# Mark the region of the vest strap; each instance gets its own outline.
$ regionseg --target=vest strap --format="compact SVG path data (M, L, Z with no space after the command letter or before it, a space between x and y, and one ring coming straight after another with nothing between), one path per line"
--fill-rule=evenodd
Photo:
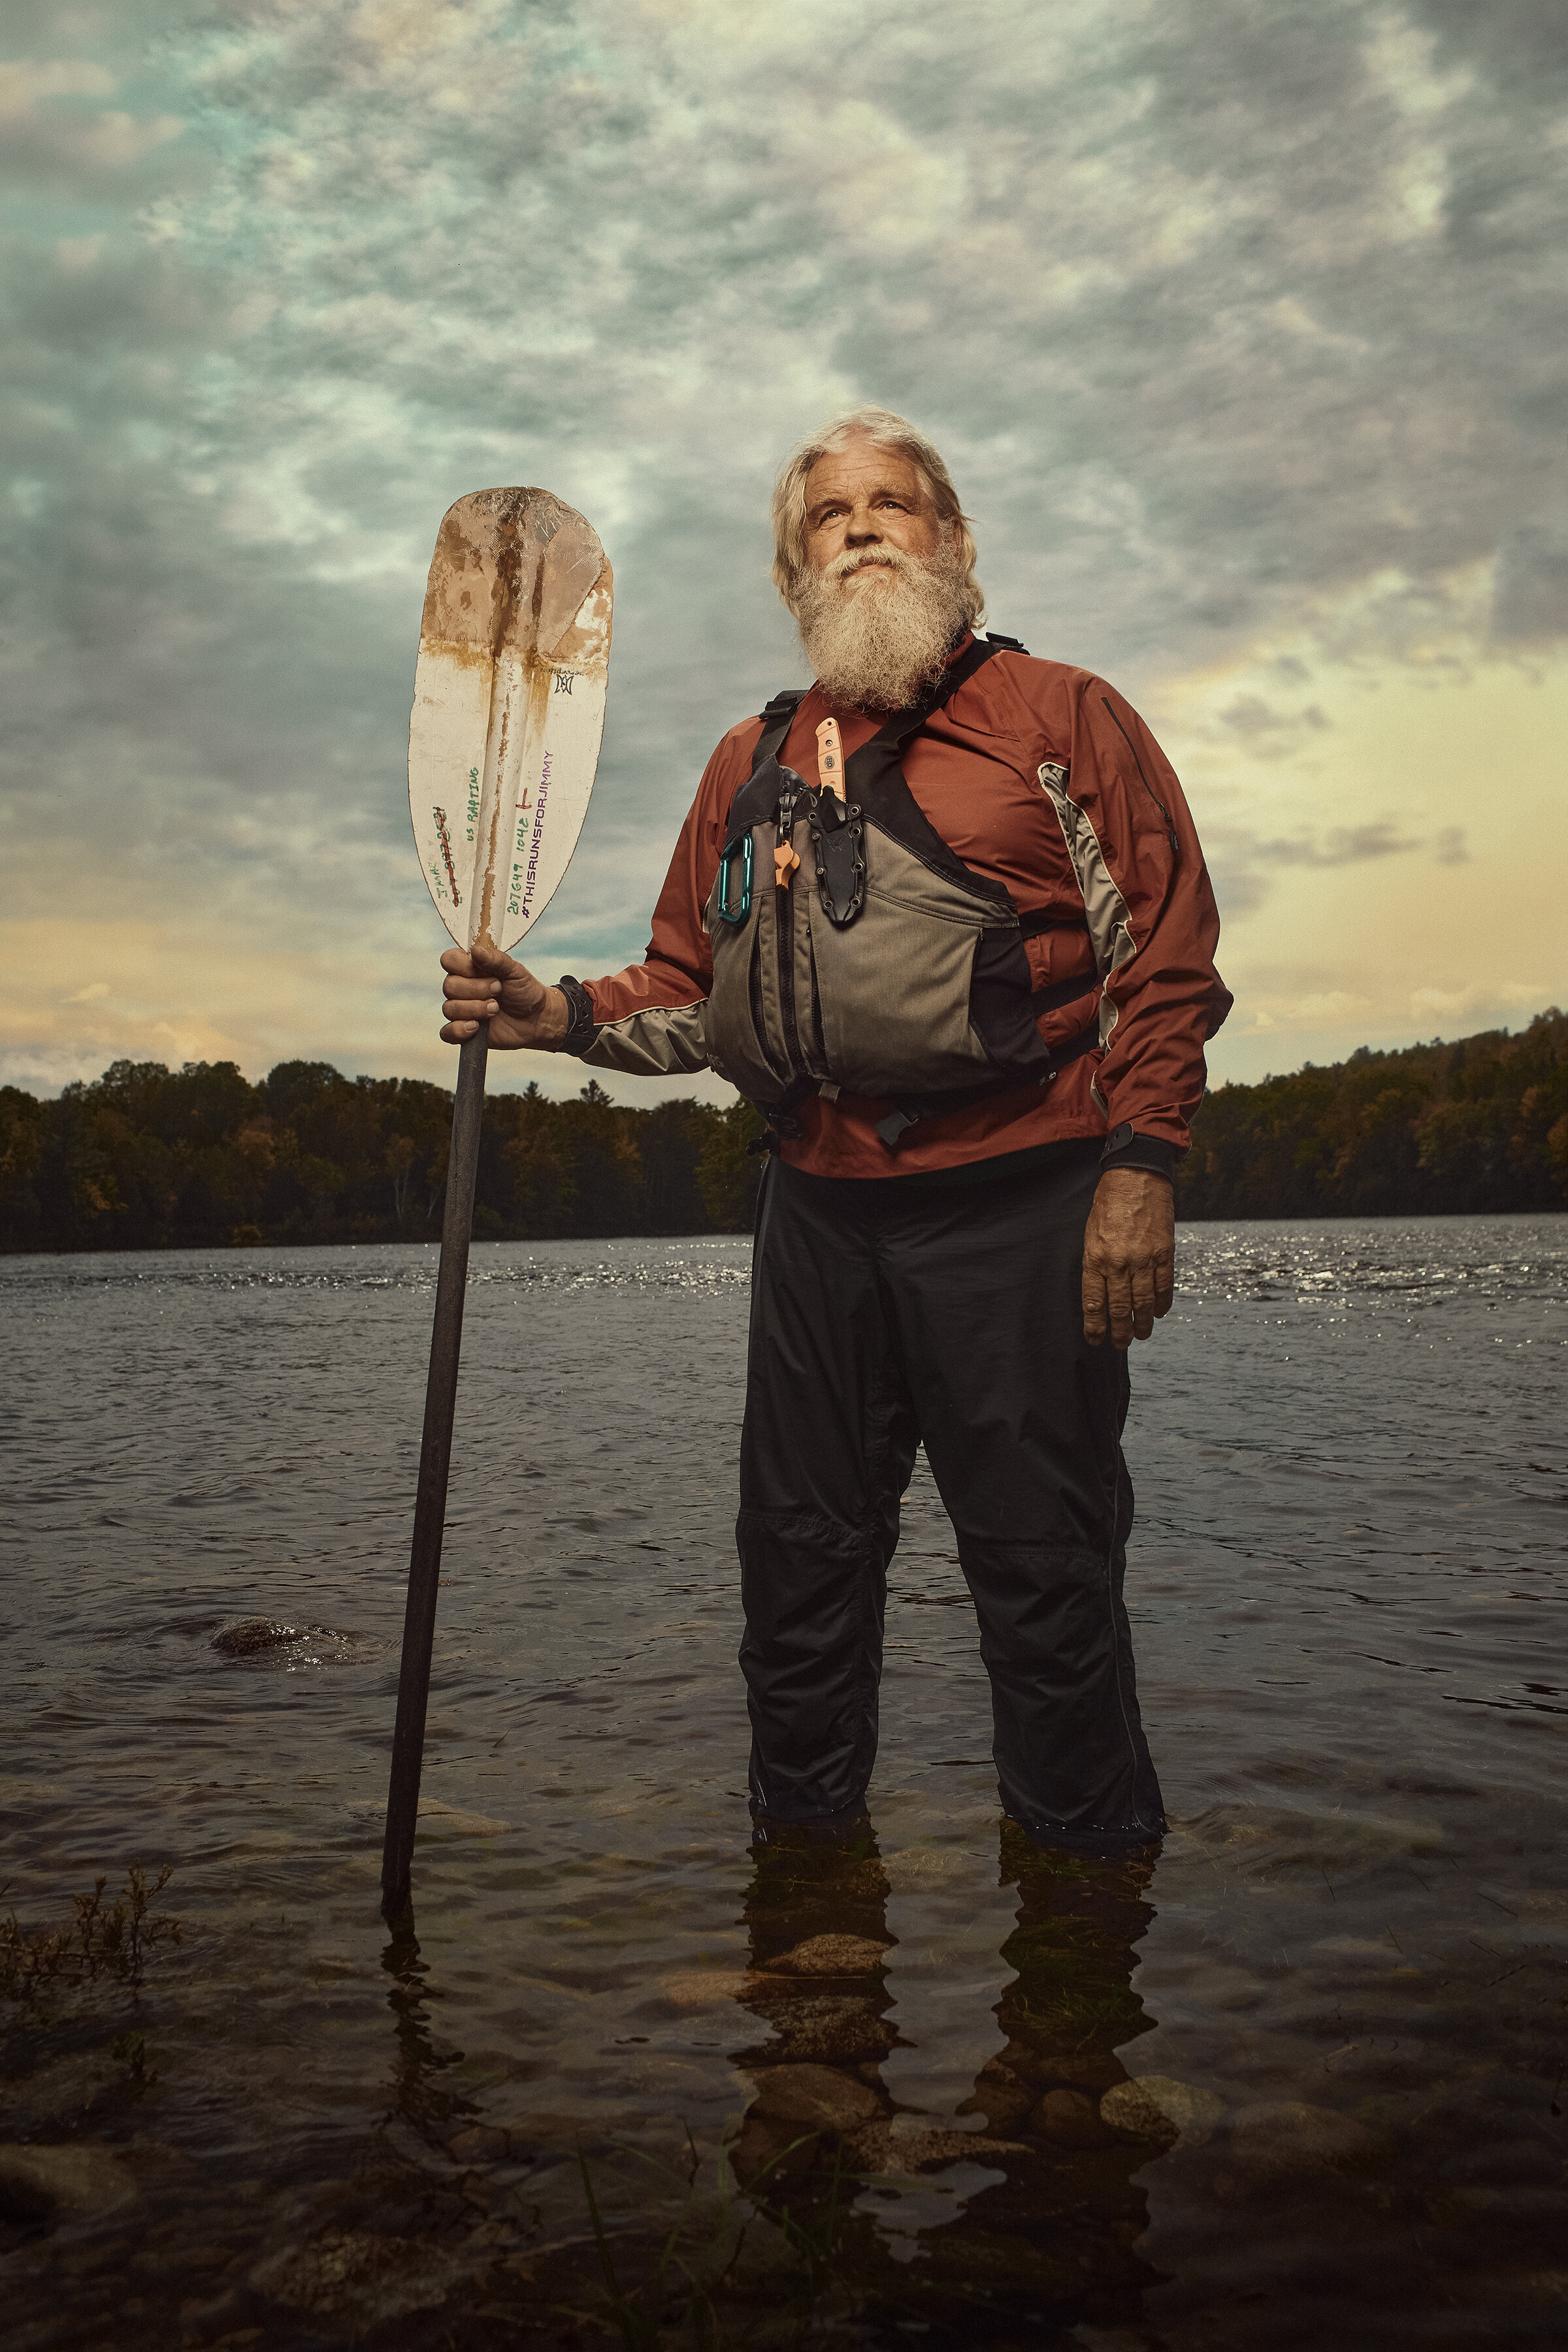
M784 689L773 698L763 711L763 731L752 754L750 773L754 776L766 761L775 757L782 746L796 710L809 690L805 688Z
M904 1098L876 1125L875 1131L890 1154L896 1154L909 1130L919 1123L954 1113L1004 1093L1020 1091L1020 1080L1008 1076L973 1088L940 1096ZM1050 1084L1063 1067L1099 1047L1100 1040L1098 1018L1065 1044L1050 1052L1050 1066L1039 1081L1042 1086Z

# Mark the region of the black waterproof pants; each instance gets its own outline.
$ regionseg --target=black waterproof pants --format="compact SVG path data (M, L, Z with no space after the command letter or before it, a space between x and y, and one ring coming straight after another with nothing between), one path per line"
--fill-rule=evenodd
M1004 1811L1036 1834L1098 1846L1146 1842L1164 1830L1161 1796L1141 1726L1121 1581L1133 1496L1119 1444L1129 1396L1125 1354L1083 1340L1079 1288L1084 1229L1098 1178L1099 1146L1073 1143L1020 1176L937 1188L906 1179L841 1181L808 1176L770 1160L758 1209L738 1532L746 1629L741 1652L753 1735L750 1792L753 1812L782 1822L824 1821L863 1798L876 1758L886 1578L919 1442L954 1527L993 1690L994 1752Z

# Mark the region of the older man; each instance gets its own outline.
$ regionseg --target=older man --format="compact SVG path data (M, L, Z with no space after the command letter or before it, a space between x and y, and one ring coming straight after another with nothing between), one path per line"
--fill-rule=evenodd
M940 453L900 417L862 409L809 440L787 461L774 493L775 583L796 620L816 681L733 728L717 747L675 848L644 962L611 978L548 987L504 955L447 951L444 1038L457 1044L487 1019L492 1046L563 1049L594 1065L651 1075L714 1067L760 1105L770 1147L757 1222L739 1521L754 1815L781 1823L855 1820L875 1763L886 1574L918 1444L953 1522L993 1687L994 1756L1004 1811L1042 1843L1106 1852L1147 1844L1163 1831L1162 1800L1140 1722L1121 1583L1132 1496L1119 1443L1129 1398L1125 1350L1172 1302L1174 1167L1205 1079L1202 1046L1230 1006L1214 967L1218 919L1194 829L1175 777L1138 715L1100 679L984 633L973 541Z

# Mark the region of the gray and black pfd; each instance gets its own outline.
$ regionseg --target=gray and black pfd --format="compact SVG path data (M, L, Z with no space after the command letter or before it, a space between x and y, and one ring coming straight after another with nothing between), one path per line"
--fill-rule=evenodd
M776 757L805 690L791 690L768 704L749 780L735 793L717 877L705 910L714 973L702 1020L710 1065L761 1108L773 1135L799 1132L792 1108L809 1091L893 1099L896 1108L877 1129L891 1151L910 1126L995 1093L1051 1081L1061 1066L1099 1044L1098 1022L1053 1052L1040 1036L1036 1016L1095 988L1092 976L1036 993L1023 941L1030 932L1059 924L1060 917L1021 918L1005 886L972 869L940 835L914 800L899 761L905 742L998 649L1025 650L1012 639L976 640L919 703L894 716L844 764L844 795L814 788ZM786 887L775 887L775 848L792 847L800 861Z

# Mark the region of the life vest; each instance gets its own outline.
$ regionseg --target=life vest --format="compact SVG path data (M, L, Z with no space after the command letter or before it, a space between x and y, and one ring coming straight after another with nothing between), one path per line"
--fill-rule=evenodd
M790 690L769 703L749 777L732 800L724 847L704 916L712 952L712 982L702 1021L709 1064L760 1108L774 1136L800 1131L792 1111L807 1092L890 1098L896 1106L877 1129L890 1151L911 1124L999 1092L1050 1083L1063 1064L1099 1045L1098 1021L1053 1053L1039 1034L1037 1014L1096 989L1092 977L1035 992L1024 938L1063 922L1059 915L1021 919L1005 886L971 868L941 836L914 800L899 762L903 745L998 649L1025 650L1012 639L975 640L919 703L894 716L844 764L844 796L814 788L776 757L805 689ZM785 882L775 882L775 849L792 848L800 861Z

